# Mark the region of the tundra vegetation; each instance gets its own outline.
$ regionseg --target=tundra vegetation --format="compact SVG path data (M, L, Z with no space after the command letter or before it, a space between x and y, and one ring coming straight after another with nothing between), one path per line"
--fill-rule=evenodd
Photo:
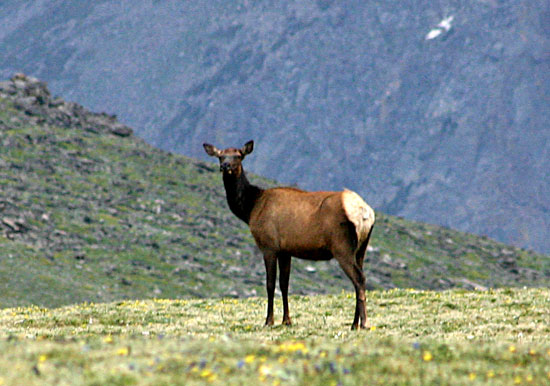
M26 384L127 385L257 384L274 385L285 384L324 385L407 384L502 385L550 383L550 344L547 338L550 333L550 291L546 289L525 289L421 291L410 289L379 290L367 292L370 329L349 331L349 309L354 301L354 292L344 292L335 295L291 296L294 317L292 326L265 327L258 321L265 313L265 298L230 299L132 300L102 304L85 303L58 308L22 307L0 310L0 385ZM280 318L281 300L277 297L275 313Z

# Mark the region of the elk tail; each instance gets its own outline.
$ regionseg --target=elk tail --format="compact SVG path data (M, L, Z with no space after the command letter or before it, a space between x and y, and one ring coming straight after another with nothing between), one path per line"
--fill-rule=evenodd
M342 204L347 218L355 227L357 238L357 243L358 247L362 245L365 240L370 236L370 232L375 222L375 214L372 208L355 192L345 189L342 194Z

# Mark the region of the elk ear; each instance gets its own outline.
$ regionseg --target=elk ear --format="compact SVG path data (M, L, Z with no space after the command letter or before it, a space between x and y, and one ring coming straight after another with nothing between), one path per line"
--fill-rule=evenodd
M249 154L253 151L254 144L254 140L250 140L241 148L241 152L243 156L243 157Z
M206 143L204 143L203 146L206 152L209 156L218 157L219 157L221 151L214 146L210 144Z

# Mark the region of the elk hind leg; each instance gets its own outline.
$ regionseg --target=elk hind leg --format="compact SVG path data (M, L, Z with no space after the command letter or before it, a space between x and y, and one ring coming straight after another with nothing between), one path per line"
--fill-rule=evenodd
M340 265L343 270L353 283L356 294L356 305L354 319L352 325L352 330L359 329L357 328L365 329L367 320L366 313L365 277L362 268L356 262L354 254L350 254L343 258L337 258Z
M362 268L363 266L364 259L366 255L366 252L372 232L374 226L372 226L368 233L367 237L362 243L357 250L356 255L355 253L356 258L356 262L359 267Z

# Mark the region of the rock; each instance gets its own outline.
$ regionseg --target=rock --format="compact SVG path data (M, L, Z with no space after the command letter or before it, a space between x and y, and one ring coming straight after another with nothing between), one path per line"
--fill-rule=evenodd
M12 80L13 85L14 85L16 90L23 90L25 87L25 82L23 80L19 79L16 79Z
M133 134L133 130L127 126L120 124L115 124L115 125L110 131L112 134L123 137L127 137Z
M407 265L402 261L398 259L392 259L389 254L384 254L381 260L382 263L392 268L397 269L406 269Z
M20 81L25 81L27 80L27 76L23 73L15 73L11 79L13 82Z
M15 94L16 90L16 88L13 82L11 81L3 81L1 82L0 83L0 92L8 94Z
M542 274L538 271L533 269L527 268L516 268L517 272L523 277L527 278L534 281L539 279Z
M461 278L457 280L454 282L462 284L463 288L470 290L474 290L485 291L488 289L484 286L475 282L469 280L465 278Z
M518 274L519 273L516 260L514 257L505 257L498 260L498 264L504 269L514 274Z
M56 108L64 104L66 102L61 98L59 97L55 97L54 99L49 102L49 107Z
M15 220L8 218L2 218L2 223L7 226L14 232L21 232L24 228L24 221L22 220Z
M37 103L37 101L36 97L32 96L24 96L26 97L17 98L15 101L15 107L22 110L26 110L30 108L35 104Z
M443 278L439 278L435 280L434 279L433 286L434 288L443 289L451 288L453 285L452 281L448 279Z
M0 82L0 93L14 97L14 106L36 120L61 127L78 127L88 132L99 134L103 133L108 134L112 134L121 137L128 137L133 135L133 130L129 127L117 121L116 116L103 113L95 113L91 112L79 104L72 102L66 102L60 97L52 97L46 83L32 77L29 77L22 73L18 73L13 76L10 81Z
M367 253L375 253L380 251L380 248L378 247L374 247L370 245L368 245L367 248Z

